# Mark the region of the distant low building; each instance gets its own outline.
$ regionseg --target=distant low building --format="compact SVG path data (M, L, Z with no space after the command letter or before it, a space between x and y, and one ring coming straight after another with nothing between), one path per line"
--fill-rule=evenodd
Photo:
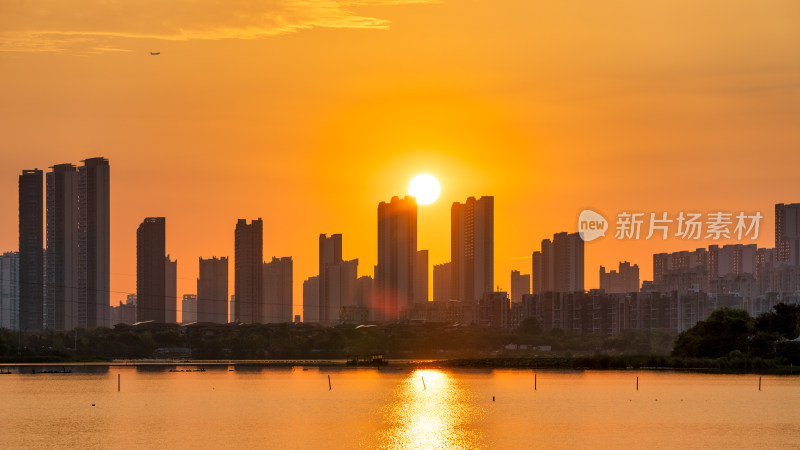
M15 252L7 252L0 255L0 328L15 330L19 329L19 302L20 298L19 277L19 253Z
M631 265L627 260L619 263L618 271L612 270L607 273L604 266L600 266L599 282L601 291L603 290L607 293L618 293L639 292L639 268L637 264Z
M129 294L125 302L120 301L118 306L111 306L111 325L124 324L131 325L137 322L136 317L136 312L137 298L136 294Z
M198 296L194 294L184 294L182 299L181 318L181 323L186 324L193 323L197 322L198 312Z
M433 266L433 301L445 301L454 300L455 298L452 292L452 264L448 261L447 263L439 264Z
M518 303L522 301L522 296L525 295L530 294L531 284L531 278L529 274L521 274L520 271L512 270L511 275L511 297L510 299L512 303Z
M508 329L510 326L510 300L507 292L497 291L484 293L479 303L479 323L480 325L498 329Z

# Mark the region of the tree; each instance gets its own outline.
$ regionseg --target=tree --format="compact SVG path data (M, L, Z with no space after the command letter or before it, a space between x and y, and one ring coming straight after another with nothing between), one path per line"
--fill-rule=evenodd
M797 339L800 334L800 305L788 305L783 303L779 303L773 307L773 311L761 314L757 318L755 324L756 331L771 335L776 335L779 337L791 340Z
M673 356L694 357L706 357L715 358L726 356L736 349L749 354L749 339L754 327L754 321L745 310L726 308L721 308L714 311L708 319L699 322L693 327L679 334L673 352Z
M522 321L522 322L519 326L519 332L523 334L534 335L541 334L541 326L538 319L535 317L528 317Z

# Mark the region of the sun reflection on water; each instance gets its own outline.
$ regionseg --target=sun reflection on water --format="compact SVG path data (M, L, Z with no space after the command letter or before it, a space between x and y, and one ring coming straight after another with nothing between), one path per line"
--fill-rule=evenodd
M437 370L418 370L412 372L402 381L393 394L390 404L384 410L384 424L377 440L381 447L397 449L426 448L441 448L448 449L481 447L482 436L476 425L483 413L472 401L471 394L462 384L448 373Z

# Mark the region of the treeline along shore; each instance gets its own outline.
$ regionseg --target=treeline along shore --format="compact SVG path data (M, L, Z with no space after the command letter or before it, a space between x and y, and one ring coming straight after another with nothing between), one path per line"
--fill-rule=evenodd
M207 361L263 361L265 365L290 364L302 359L302 365L343 365L343 360L381 355L395 366L467 368L504 368L578 370L662 369L737 372L795 373L795 366L800 366L800 306L779 304L769 312L753 318L744 310L722 308L713 312L708 319L677 335L663 330L644 331L630 330L615 336L577 335L554 329L543 332L535 318L529 318L514 330L500 330L478 327L423 323L399 323L377 325L324 327L311 324L194 324L186 326L150 323L133 326L24 333L0 329L0 364L24 363L110 362L117 360L202 362Z

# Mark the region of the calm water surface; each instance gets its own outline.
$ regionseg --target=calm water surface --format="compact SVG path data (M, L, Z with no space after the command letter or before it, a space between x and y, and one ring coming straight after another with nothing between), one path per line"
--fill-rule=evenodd
M662 448L797 448L800 444L800 377L762 376L762 391L758 390L758 375L721 375L638 372L536 372L536 391L533 371L470 371L343 369L234 369L225 366L200 372L176 372L128 367L93 368L97 373L27 374L0 375L0 442L4 448L35 447L199 448L220 447L247 448L514 448L549 447ZM117 392L117 374L121 374L121 390Z

